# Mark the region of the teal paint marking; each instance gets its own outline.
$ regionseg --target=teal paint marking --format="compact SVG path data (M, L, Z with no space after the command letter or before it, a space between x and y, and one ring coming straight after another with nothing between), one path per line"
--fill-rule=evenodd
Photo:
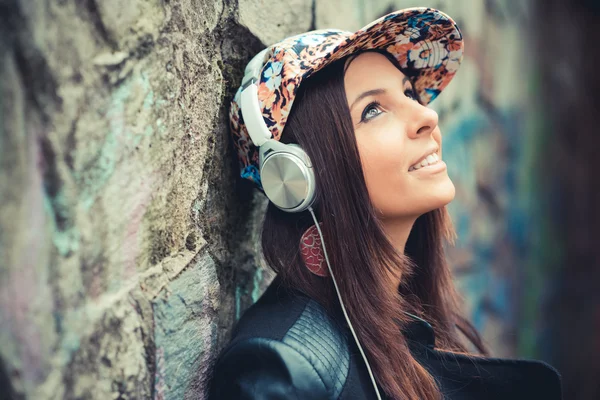
M145 136L151 136L153 134L154 130L152 126L147 126L144 133Z
M241 294L240 292L240 288L236 286L235 297L235 315L236 321L239 320L240 316L240 298Z
M58 204L65 205L66 203L62 189L54 198L49 198L45 192L43 200L45 213L50 217L52 232L52 240L55 247L61 256L67 256L78 251L80 242L80 234L77 227L69 224L63 229L60 230L55 219L56 215L54 211Z
M263 271L260 267L255 272L253 283L252 299L254 304L257 301L260 296L261 292L260 291L260 283L262 282L263 278Z
M196 199L193 204L193 211L197 213L201 212L202 204L202 202L198 199Z
M166 133L166 128L162 120L160 118L156 120L156 124L158 131L161 136L164 136L165 131Z
M91 208L100 192L114 172L118 160L122 154L118 139L123 137L126 127L126 117L125 106L130 97L134 84L133 80L122 84L113 94L112 99L105 116L108 121L109 128L104 141L97 154L96 158L92 160L90 164L83 168L82 172L76 171L75 178L82 184L83 188L81 198L83 207L87 210Z
M154 128L150 125L145 128L144 133L143 135L138 135L134 136L133 140L133 144L134 146L138 146L143 138L151 137L152 136L154 132Z
M69 355L69 359L80 349L81 343L80 338L78 333L69 331L65 333L61 345L62 349L66 351Z
M149 80L145 73L142 72L140 82L144 90L148 92L145 97L144 100L143 106L145 110L151 110L155 102L154 98L154 94L150 86Z
M236 286L235 297L235 309L236 320L239 320L243 310L242 309L242 302L243 302L242 298L248 294L248 292L246 288L238 286Z

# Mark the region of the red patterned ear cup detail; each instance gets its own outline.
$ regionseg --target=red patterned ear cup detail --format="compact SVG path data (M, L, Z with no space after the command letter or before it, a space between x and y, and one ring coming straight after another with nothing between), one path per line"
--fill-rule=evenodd
M323 277L329 276L329 273L323 251L321 239L315 225L313 225L307 229L302 236L300 242L300 249L303 260L308 269L314 274ZM321 222L320 225L322 227Z

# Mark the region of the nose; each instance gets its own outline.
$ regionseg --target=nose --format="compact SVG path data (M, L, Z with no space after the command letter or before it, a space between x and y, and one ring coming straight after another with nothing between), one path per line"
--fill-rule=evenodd
M430 108L422 105L414 101L415 106L413 110L414 119L413 120L409 130L409 134L411 138L417 138L423 136L430 135L437 126L438 124L438 116L437 112Z

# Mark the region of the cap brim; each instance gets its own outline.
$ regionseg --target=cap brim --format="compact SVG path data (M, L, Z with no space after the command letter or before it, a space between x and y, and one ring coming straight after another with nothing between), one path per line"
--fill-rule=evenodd
M461 32L455 22L447 15L439 10L421 7L401 10L385 15L350 35L331 50L329 58L314 69L313 73L323 68L330 63L351 54L361 51L378 49L386 51L396 59L402 71L412 79L421 103L426 105L435 99L450 82L456 73L462 61L464 48L464 44Z

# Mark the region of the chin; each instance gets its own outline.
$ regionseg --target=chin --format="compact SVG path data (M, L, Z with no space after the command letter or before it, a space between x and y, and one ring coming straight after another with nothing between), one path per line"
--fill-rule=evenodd
M443 184L440 184L439 190L437 194L439 205L437 208L444 206L451 202L454 199L456 191L452 181L448 178Z
M447 179L442 184L436 185L435 189L432 189L429 196L425 199L423 199L418 213L419 215L424 214L433 210L441 208L445 206L451 202L454 198L456 193L455 188L451 180Z

